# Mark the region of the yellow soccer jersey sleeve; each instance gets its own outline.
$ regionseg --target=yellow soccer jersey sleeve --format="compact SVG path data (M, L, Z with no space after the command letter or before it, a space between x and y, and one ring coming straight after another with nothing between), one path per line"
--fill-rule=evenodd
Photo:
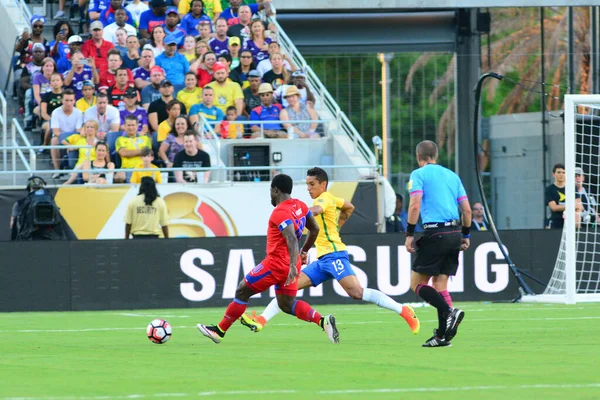
M328 192L323 192L318 198L314 200L313 206L319 206L323 208L323 213L315 217L320 228L319 234L315 243L317 250L317 258L326 254L346 250L346 246L341 240L337 223L339 215L339 209L344 205L344 199L336 197L332 194Z

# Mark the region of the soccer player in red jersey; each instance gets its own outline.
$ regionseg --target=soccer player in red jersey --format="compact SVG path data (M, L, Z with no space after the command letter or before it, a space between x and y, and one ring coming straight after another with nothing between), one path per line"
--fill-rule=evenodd
M272 180L270 189L271 203L275 208L269 219L267 237L266 258L251 271L240 283L236 292L235 297L226 310L223 318L219 324L210 326L199 324L197 326L201 333L217 344L221 342L230 326L242 316L246 309L251 296L264 291L274 285L279 307L286 313L293 315L302 320L315 323L325 331L332 343L339 343L339 333L336 327L334 316L330 315L323 317L307 303L301 300L296 300L296 296L298 285L297 279L302 262L300 257L299 242L305 226L309 232L301 251L306 252L313 246L319 231L319 226L306 204L299 200L291 198L293 182L290 176L283 174L279 174Z

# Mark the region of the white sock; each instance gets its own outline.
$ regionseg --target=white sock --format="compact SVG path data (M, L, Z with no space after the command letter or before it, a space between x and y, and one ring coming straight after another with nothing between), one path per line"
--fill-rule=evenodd
M266 321L269 321L271 319L281 311L278 305L277 298L274 298L268 305L261 315L261 316L265 318Z
M364 288L362 300L368 302L375 304L380 307L388 309L393 311L399 314L402 312L402 304L398 303L388 296L383 293L379 291L374 289Z

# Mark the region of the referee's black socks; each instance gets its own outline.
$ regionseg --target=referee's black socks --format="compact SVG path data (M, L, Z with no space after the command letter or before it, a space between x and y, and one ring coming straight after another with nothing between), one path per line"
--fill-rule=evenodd
M438 336L444 332L446 325L445 320L449 312L451 312L451 308L440 293L432 287L428 285L419 284L416 288L415 292L424 300L438 310L438 319L439 321Z

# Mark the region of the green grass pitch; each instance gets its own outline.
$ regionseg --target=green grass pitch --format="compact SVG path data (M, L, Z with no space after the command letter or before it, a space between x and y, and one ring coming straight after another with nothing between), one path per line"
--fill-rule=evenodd
M422 324L420 334L414 337L401 318L386 310L358 303L315 307L322 313L334 313L338 322L342 343L333 346L319 328L281 313L261 333L253 333L238 323L232 326L223 343L216 345L199 334L195 325L199 322L207 324L219 322L224 309L196 309L50 313L0 313L0 399L40 400L181 399L194 398L327 399L511 399L600 399L600 347L597 340L600 329L600 304L555 305L543 304L498 304L458 303L467 313L451 348L424 349L420 345L430 337L436 321L435 309L429 307L416 309ZM157 316L173 324L173 338L164 345L153 344L145 336L146 325Z

